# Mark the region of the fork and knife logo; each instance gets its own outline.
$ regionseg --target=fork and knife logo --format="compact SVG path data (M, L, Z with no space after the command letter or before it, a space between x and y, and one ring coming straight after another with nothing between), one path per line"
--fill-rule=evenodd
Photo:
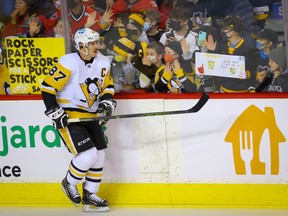
M251 105L237 118L230 128L225 138L225 142L230 142L232 145L235 171L237 175L279 175L279 144L287 140L277 125L273 108L271 107L265 107L263 111L254 105ZM267 131L269 134L269 141L261 139Z

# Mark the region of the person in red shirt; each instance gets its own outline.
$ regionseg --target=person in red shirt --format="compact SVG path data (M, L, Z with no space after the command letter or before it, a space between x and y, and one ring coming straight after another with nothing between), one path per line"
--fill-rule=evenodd
M70 18L72 24L71 31L72 36L73 36L75 32L79 29L84 27L93 29L93 30L98 32L100 34L104 31L109 29L111 25L110 20L110 18L114 15L112 10L108 8L102 16L94 9L90 7L86 7L83 3L82 0L67 0L67 6L69 10L69 20ZM58 17L61 17L61 11L59 10L57 14L49 20L54 27L54 24Z

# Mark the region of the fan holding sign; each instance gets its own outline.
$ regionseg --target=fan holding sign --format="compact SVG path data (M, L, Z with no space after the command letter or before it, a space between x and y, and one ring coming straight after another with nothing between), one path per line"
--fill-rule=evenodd
M216 23L221 26L221 30L222 40L217 46L218 49L212 54L206 53L206 57L210 58L211 63L205 62L201 63L199 59L203 59L200 53L200 57L196 56L196 62L198 61L196 70L197 70L203 73L212 73L213 71L214 76L220 76L220 91L228 93L243 93L253 91L256 82L255 65L256 59L255 55L255 51L251 48L247 41L241 36L243 28L241 19L237 16L230 15L222 19L216 19ZM213 70L211 66L211 65L213 65Z

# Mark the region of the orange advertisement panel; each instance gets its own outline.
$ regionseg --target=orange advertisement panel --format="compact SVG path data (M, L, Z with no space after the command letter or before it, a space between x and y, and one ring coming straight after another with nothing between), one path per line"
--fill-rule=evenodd
M5 42L7 58L7 65L9 73L10 89L10 94L40 94L40 90L39 88L43 80L47 75L50 69L58 60L61 56L65 54L64 38L6 38Z

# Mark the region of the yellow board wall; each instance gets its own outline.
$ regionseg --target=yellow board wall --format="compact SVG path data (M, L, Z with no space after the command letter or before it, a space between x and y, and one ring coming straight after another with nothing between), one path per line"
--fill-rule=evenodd
M161 206L180 207L207 206L232 207L236 206L255 207L279 207L288 208L288 184L197 184L160 184L138 183L132 184L112 183L102 183L99 195L108 199L111 205L124 206ZM2 183L0 186L0 206L20 206L24 205L43 206L53 206L72 205L61 189L60 183L54 183L52 184L42 183L16 184L12 183Z

